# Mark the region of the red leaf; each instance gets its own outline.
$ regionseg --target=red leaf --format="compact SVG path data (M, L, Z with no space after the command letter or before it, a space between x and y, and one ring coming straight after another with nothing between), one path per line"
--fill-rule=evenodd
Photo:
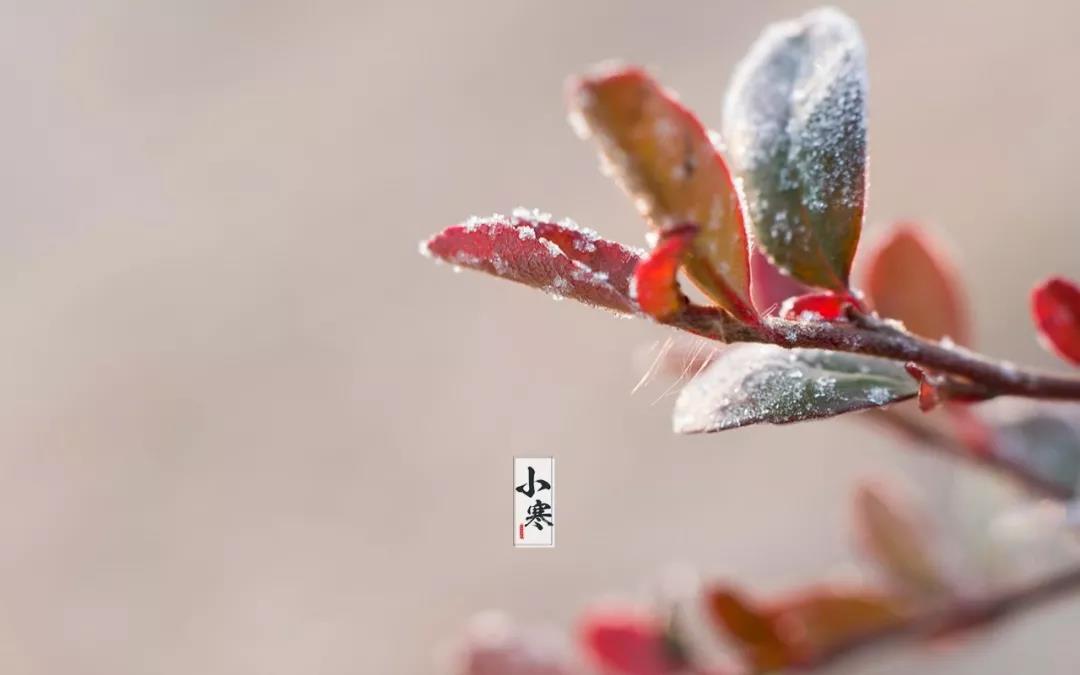
M679 289L677 275L687 249L697 233L698 228L693 225L684 225L665 231L656 245L638 265L634 274L634 293L639 307L648 314L661 321L671 316L684 307L688 301Z
M781 316L786 319L797 320L807 318L803 315L809 314L816 320L835 321L843 318L845 309L853 303L849 296L826 292L803 295L787 299L781 307Z
M1044 345L1069 362L1080 366L1080 289L1072 282L1062 277L1052 277L1037 285L1031 294L1031 304L1033 317Z
M751 254L751 287L754 306L762 314L771 313L780 307L781 303L789 298L808 293L810 288L783 272L771 262L768 258L756 245Z
M687 222L700 228L684 262L688 276L712 299L744 321L757 323L750 295L749 250L742 205L728 167L702 123L669 92L638 67L605 67L570 83L571 118L580 133L596 137L608 169L634 201L641 213L659 234Z
M925 378L920 381L917 399L920 410L924 412L928 412L938 406L941 402L941 396L938 388L929 378Z
M871 484L864 484L857 490L854 502L854 513L858 537L863 549L876 563L887 579L903 594L914 599L937 600L952 594L951 583L944 573L932 544L932 538L920 515L909 505Z
M662 626L652 617L638 613L609 611L593 613L585 618L581 627L581 640L589 655L605 675L668 675L676 672L682 667L669 648Z
M905 369L912 378L918 381L919 385L917 399L919 409L923 412L929 412L938 406L943 401L939 387L941 380L940 376L935 376L914 362L905 363Z
M713 620L734 639L745 658L754 668L754 672L774 670L804 661L806 655L800 652L800 647L783 632L773 616L763 609L757 607L733 589L726 587L718 587L710 590L707 597L709 613Z
M900 222L894 225L869 253L867 265L864 269L863 285L870 305L883 316L900 320L912 332L932 340L938 340L947 336L957 343L967 346L971 343L971 330L967 305L962 286L951 262L939 244L931 239L925 230L913 223Z
M813 657L823 656L853 640L899 623L904 616L905 608L896 600L871 590L822 588L807 588L801 592L773 600L764 609L789 634L797 637L801 650Z
M455 265L485 272L544 290L552 294L630 314L638 312L630 293L631 277L641 258L641 252L600 238L595 232L579 228L570 221L551 222L549 215L519 210L510 217L497 215L487 218L472 218L462 224L449 227L421 244L421 252Z
M993 429L969 407L960 405L950 405L946 408L956 436L960 443L974 455L978 457L988 457L996 454L996 441Z

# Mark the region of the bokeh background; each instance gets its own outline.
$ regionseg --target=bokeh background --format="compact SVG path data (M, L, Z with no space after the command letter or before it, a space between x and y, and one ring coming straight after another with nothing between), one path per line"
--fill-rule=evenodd
M529 623L567 625L596 596L644 597L672 564L775 591L852 566L847 503L853 482L867 475L895 480L937 511L952 509L958 471L852 419L681 439L668 431L672 395L660 379L632 395L645 354L668 334L475 274L456 275L417 256L419 239L470 214L536 206L639 245L643 224L564 121L564 77L609 56L648 64L714 127L731 69L766 22L802 13L810 2L254 2L4 2L0 31L4 84L0 109L0 668L6 673L438 673L435 655L477 609L502 608ZM931 222L953 246L971 286L981 348L1023 363L1050 366L1027 325L1026 292L1039 276L1080 273L1076 158L1080 153L1080 99L1075 90L1080 6L1067 2L918 2L842 2L861 23L870 50L872 187L867 239L887 220L912 216ZM1076 673L1078 601L1021 620L963 651L864 659L848 673ZM511 456L556 456L560 529L555 550L514 550L509 543Z

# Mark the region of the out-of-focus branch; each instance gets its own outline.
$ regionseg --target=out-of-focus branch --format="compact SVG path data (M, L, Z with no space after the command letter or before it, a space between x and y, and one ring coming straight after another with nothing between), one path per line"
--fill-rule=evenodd
M996 452L976 453L956 437L929 424L921 423L918 418L895 414L890 410L869 410L864 413L872 421L891 428L913 441L913 446L923 451L940 455L994 471L1015 482L1034 495L1057 500L1067 500L1075 497L1075 491L1062 484L1035 474L1027 467Z
M873 648L901 641L939 638L990 625L1080 591L1080 565L1028 584L985 597L965 600L943 608L915 615L901 622L880 630L867 633L835 646L815 662L814 666L822 666Z

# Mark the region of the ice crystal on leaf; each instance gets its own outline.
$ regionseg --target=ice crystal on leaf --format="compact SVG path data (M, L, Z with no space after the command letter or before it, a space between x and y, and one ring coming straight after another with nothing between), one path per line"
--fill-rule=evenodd
M682 390L675 406L674 429L681 433L711 432L763 422L781 424L834 415L914 397L918 386L899 363L867 356L807 349L784 349L775 345L739 344L722 351L703 372Z
M459 225L448 228L420 245L422 253L458 266L478 270L544 290L557 300L566 297L626 314L638 313L638 309L630 294L631 279L640 259L639 251L601 239L595 232L567 225L567 221L551 222L550 214L519 209L509 218L497 214L487 218L471 218Z

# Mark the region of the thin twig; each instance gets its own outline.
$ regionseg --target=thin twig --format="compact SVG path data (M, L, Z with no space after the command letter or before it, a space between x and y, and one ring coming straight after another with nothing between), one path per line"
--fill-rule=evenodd
M776 344L785 347L804 347L863 354L919 364L929 369L963 377L988 388L996 395L1011 395L1043 399L1080 400L1080 379L1046 374L1018 368L1010 363L996 361L957 346L944 346L891 326L859 326L845 322L811 321L791 321L767 316L759 325L741 323L725 312L715 308L691 305L666 321L670 325L707 338L724 342L752 342Z

